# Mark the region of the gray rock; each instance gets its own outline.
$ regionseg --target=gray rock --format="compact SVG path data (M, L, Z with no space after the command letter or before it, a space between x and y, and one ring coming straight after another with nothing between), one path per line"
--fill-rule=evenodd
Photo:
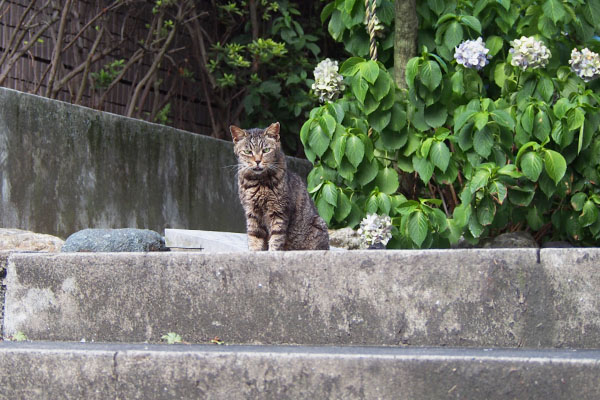
M31 232L26 230L1 228L0 231L0 250L31 251L59 252L64 243L63 240L55 236Z
M124 229L85 229L77 232L68 237L61 251L64 252L137 252L164 251L168 250L161 235L157 232L145 229L138 229L126 228Z
M494 238L484 242L481 247L486 248L539 248L538 244L535 240L530 233L523 231L513 232L504 233Z
M340 229L334 230L329 230L330 245L336 247L351 250L360 249L364 249L367 247L363 244L358 232L350 228L344 228Z

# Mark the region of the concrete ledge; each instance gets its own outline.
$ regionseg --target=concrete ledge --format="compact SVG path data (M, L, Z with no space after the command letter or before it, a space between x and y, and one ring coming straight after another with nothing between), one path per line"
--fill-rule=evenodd
M243 232L245 228L245 218L237 195L236 162L231 143L161 125L116 115L0 87L0 227L18 228L65 237L83 228L144 228L162 232L164 228L204 229ZM305 177L312 165L306 160L288 158L288 166Z
M600 274L596 266L600 249L559 250L567 254L562 265L548 257L557 250L543 251L540 263L536 249L479 249L465 250L245 253L227 254L178 253L164 254L139 253L57 254L14 254L9 256L4 327L5 336L21 331L34 340L157 342L166 332L178 332L186 342L206 343L216 336L229 343L296 344L320 344L517 347L559 347L600 348Z
M250 398L273 399L362 399L388 398L417 400L451 398L480 399L597 399L600 395L600 351L494 350L319 347L178 346L59 343L0 343L0 397L14 399L45 399L49 398L88 399L122 398L133 399L237 399Z

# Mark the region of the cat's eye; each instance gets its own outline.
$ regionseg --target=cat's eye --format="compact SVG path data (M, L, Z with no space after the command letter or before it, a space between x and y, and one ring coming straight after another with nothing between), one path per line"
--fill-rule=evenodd
M263 151L263 153L269 153L271 150L271 148L264 148Z
M252 153L252 151L250 150L243 150L242 153L246 155L251 155Z

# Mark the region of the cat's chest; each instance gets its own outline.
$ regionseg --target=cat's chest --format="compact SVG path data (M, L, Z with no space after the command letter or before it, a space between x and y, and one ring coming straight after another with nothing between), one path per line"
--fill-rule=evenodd
M256 210L266 211L268 209L278 204L281 204L283 197L282 191L277 187L273 187L266 185L249 186L243 189L245 204Z

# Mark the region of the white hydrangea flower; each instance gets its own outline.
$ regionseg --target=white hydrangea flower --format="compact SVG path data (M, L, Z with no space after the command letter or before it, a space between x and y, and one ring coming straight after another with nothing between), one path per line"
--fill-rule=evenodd
M376 15L373 16L373 21L375 36L379 38L383 38L385 35L384 36L385 27L380 21ZM367 30L367 33L369 33L368 23L368 19L366 15L362 23L365 25L365 29Z
M586 48L583 48L580 53L577 49L572 49L571 58L569 61L572 70L581 78L585 81L588 82L597 78L600 76L600 57L597 53L593 52Z
M479 70L489 63L490 55L488 55L489 51L485 46L485 45L481 36L477 40L467 40L462 42L459 46L455 48L455 52L454 57L458 64L462 65L466 68L474 68Z
M519 39L515 39L510 43L512 47L509 51L512 55L511 65L518 67L524 70L531 68L533 69L546 66L552 54L542 41L537 40L533 37L527 37L523 36Z
M361 222L358 231L361 238L366 245L369 246L381 243L384 247L388 243L392 236L391 232L392 226L391 218L386 215L368 214Z
M338 61L333 61L328 58L321 61L315 68L314 73L315 81L312 86L313 91L319 96L320 102L333 101L340 93L344 91L345 87L343 83L343 77L338 72Z

